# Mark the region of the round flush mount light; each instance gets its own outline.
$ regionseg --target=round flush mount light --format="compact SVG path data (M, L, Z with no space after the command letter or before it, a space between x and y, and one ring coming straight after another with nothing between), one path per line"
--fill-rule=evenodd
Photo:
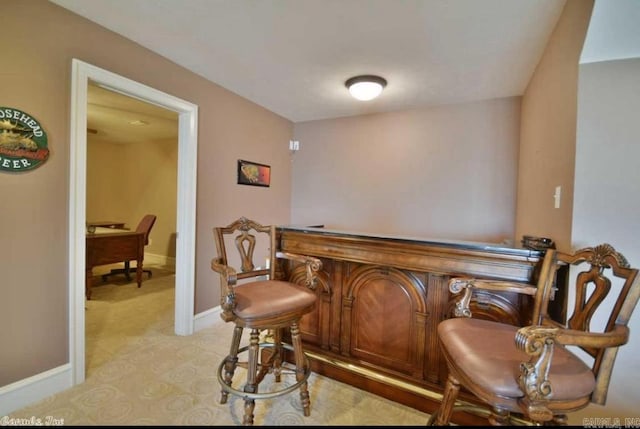
M149 122L143 120L137 119L129 121L128 122L129 124L135 126L144 126L149 125Z
M363 75L359 76L356 76L349 79L344 83L353 97L359 100L365 101L373 99L380 95L387 82L384 78L372 75Z

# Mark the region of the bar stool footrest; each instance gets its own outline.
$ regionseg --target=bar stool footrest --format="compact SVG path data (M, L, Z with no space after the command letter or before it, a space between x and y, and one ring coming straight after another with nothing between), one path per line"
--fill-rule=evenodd
M300 380L293 384L280 389L268 392L258 392L252 393L227 385L224 381L224 368L226 361L226 359L221 362L218 368L218 380L221 387L225 392L247 399L267 399L277 397L291 392L299 388L302 384L306 382L311 373L309 360L307 355L304 353L304 377ZM259 349L270 348L275 348L275 343L264 342L259 344ZM281 347L290 351L293 351L293 347L289 344L281 343ZM249 350L249 346L245 346L238 350L238 355ZM286 373L282 372L282 376Z

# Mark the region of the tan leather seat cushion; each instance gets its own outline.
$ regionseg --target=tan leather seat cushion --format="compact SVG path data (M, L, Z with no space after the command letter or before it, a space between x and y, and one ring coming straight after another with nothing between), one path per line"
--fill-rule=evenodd
M517 327L490 321L468 318L456 318L442 321L438 327L438 334L442 345L457 366L460 372L472 378L485 390L507 398L519 398L524 395L518 384L519 364L529 360L528 355L516 348L514 340ZM561 400L583 397L591 394L595 386L595 380L592 372L582 360L563 347L555 345L549 377L552 387L552 400Z
M237 316L246 320L252 320L279 315L290 312L295 313L308 307L312 307L316 299L315 293L304 287L296 284L283 281L270 280L246 283L236 286L235 290L237 306L234 311Z

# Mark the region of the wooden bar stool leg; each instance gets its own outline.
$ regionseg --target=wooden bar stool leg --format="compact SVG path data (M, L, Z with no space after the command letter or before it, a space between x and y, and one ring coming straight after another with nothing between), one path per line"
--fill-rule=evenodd
M442 403L437 413L438 413L435 425L439 426L448 425L453 411L453 407L457 398L460 387L459 382L456 378L449 374L443 395Z
M244 388L244 392L249 393L257 393L257 381L256 383L258 369L259 347L259 330L255 328L251 330L248 352L247 380ZM255 399L246 397L245 401L243 425L253 425L255 403Z
M253 424L255 404L255 400L253 399L245 398L244 412L243 425L248 426L254 425Z
M298 382L304 379L306 374L305 357L302 345L299 328L297 322L293 322L290 328L292 343L294 350L296 370L296 379ZM300 397L305 417L310 415L310 401L307 382L305 381L300 386Z
M281 382L281 370L283 354L282 339L282 328L278 328L274 330L274 349L275 357L273 363L273 372L276 382Z
M224 369L224 382L227 386L231 386L233 375L234 375L238 360L238 352L243 330L243 328L236 326L234 330L229 354L225 360ZM224 390L221 390L221 395L220 404L227 404L228 392Z

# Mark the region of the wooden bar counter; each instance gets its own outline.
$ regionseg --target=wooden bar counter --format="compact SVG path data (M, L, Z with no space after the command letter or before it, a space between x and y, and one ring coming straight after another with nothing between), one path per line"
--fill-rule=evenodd
M279 248L283 251L318 257L323 265L319 273L317 291L319 301L315 311L305 316L301 323L304 347L311 359L313 371L429 413L433 411L439 403L446 378L446 365L440 353L436 333L437 324L452 313L454 302L447 288L450 276L466 276L535 283L544 252L493 244L398 237L312 228L281 226L279 230ZM527 322L530 312L530 297L507 293L478 293L470 306L476 317L505 321L521 326ZM303 285L305 273L302 266L283 266L280 275ZM486 423L468 413L458 413L457 423ZM471 401L463 392L461 399Z

